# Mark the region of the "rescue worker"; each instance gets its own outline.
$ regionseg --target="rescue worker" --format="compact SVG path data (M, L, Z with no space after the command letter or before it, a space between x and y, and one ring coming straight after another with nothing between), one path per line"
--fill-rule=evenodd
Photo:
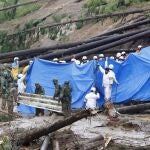
M104 60L104 54L99 54L99 60Z
M95 56L93 56L93 60L96 60L97 62L98 58L95 54Z
M55 90L53 98L55 101L56 99L59 100L61 89L61 85L59 84L57 79L53 79L53 83L55 87Z
M106 58L105 65L105 69L103 69L100 65L99 68L103 75L103 84L104 90L105 102L110 101L111 99L112 86L114 82L118 84L119 84L117 80L116 79L115 73L113 71L114 66L111 64L108 66L108 58Z
M17 78L18 73L19 75L19 59L20 58L16 57L14 59L14 63L13 61L11 68L12 66L12 68L11 72L14 80L18 79Z
M86 109L92 109L92 110L96 109L97 104L97 100L100 98L100 94L97 92L95 87L92 87L90 91L85 97L85 102L86 104L85 105Z
M44 89L39 83L35 83L35 94L44 95L45 94L45 90ZM39 108L36 108L36 116L39 116L40 113L43 117L44 113L44 110Z
M116 55L116 60L115 58L116 62L120 63L119 62L119 58L121 55L121 53L119 51Z
M19 93L24 93L26 89L26 87L24 83L24 82L26 75L27 74L22 75L24 74L18 74L17 78L18 92Z
M53 61L55 63L59 63L59 59L58 58L54 58Z
M99 68L100 70L103 74L103 79L104 93L104 97L105 101L104 105L107 112L109 116L109 119L112 120L118 121L118 113L113 105L111 101L111 98L112 86L114 82L118 84L119 84L117 80L116 81L115 73L113 71L114 66L111 63L108 67L108 61L107 63L108 58L106 58L105 65L105 70L100 66Z
M23 68L22 74L26 74L29 67L33 62L34 61L30 60L28 65Z
M137 50L136 48L136 53L139 54L141 53L141 50L143 46L142 45L138 45Z
M2 101L1 108L2 110L6 109L6 102L7 104L7 108L8 106L8 101L10 94L10 85L13 81L13 78L12 78L10 70L9 71L8 66L3 66L1 76L1 91Z
M82 63L80 64L84 64L88 62L89 62L89 59L88 61L87 56L83 56L82 59Z
M124 57L122 56L120 56L118 62L119 63L123 63L124 61Z
M17 101L18 90L17 89L17 84L13 83L11 83L10 87L11 85L10 92L8 103L8 112L9 114L13 114L14 107L14 103L18 102Z
M71 94L72 90L69 84L69 81L65 81L64 83L64 87L63 85L60 95L60 100L62 104L62 112L64 113L65 117L69 117L71 114L71 102L72 98Z
M78 65L80 65L80 60L78 60L74 58L73 59L72 57L71 62L73 62Z

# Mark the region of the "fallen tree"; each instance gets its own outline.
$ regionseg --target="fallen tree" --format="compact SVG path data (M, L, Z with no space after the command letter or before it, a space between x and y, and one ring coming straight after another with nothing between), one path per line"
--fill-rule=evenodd
M139 113L144 111L148 109L150 109L150 103L143 103L145 104L140 104L129 106L123 107L118 109L118 112L122 114L128 114Z
M82 52L75 54L76 58L79 58L85 55L87 56L92 54L99 53L100 53L108 49L121 45L134 40L140 39L144 37L149 37L150 35L150 30L149 30L133 35L119 40L111 43L109 44L104 45L93 49L91 49L87 51ZM63 59L68 60L72 59L71 58L71 56L66 56L68 57L63 57Z
M39 138L45 135L49 135L47 134L54 132L58 130L75 122L83 118L85 118L91 115L90 111L88 110L85 110L81 111L63 120L58 121L53 124L52 124L47 127L42 128L34 131L35 130L30 131L27 133L23 133L20 135L16 136L15 142L16 140L17 145L20 145L29 143L34 140Z

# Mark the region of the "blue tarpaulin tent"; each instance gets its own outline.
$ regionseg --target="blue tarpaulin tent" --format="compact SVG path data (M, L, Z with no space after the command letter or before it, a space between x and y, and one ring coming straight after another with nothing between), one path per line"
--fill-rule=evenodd
M35 83L40 83L44 87L46 95L52 96L54 92L54 86L52 82L53 79L58 79L61 85L66 81L70 81L70 84L73 90L72 95L72 108L81 108L83 104L84 98L86 94L90 89L92 85L97 85L98 89L101 94L101 99L99 100L99 104L103 104L103 93L104 93L102 85L102 75L100 71L96 67L98 62L91 61L83 65L77 65L73 63L59 64L44 60L40 59L35 59L33 63L29 68L26 80L27 80L27 93L34 93L35 87ZM117 79L120 84L118 86L114 84L112 92L112 101L115 103L125 103L131 100L139 100L143 101L150 100L150 47L146 47L148 48L144 48L140 54L131 53L126 60L121 64L117 63L113 60L108 61L109 64L113 64L115 68L114 70L116 74ZM24 113L33 113L35 112L34 108L26 106L21 105L18 110ZM98 64L104 67L104 61L99 61Z

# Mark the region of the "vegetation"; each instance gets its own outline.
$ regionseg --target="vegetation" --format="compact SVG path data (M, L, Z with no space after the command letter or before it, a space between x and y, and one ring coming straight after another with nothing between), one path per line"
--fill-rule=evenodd
M124 9L128 6L132 5L133 4L139 3L146 2L150 1L150 0L88 0L86 4L85 3L84 7L87 8L87 13L92 15L93 14L97 14L95 15L106 13L111 13L115 11Z
M23 6L16 8L11 9L3 11L0 12L0 23L4 22L5 21L21 17L27 15L29 13L33 12L37 10L41 7L41 4L39 3L34 3L36 4L31 4ZM24 2L23 0L0 0L0 8L8 7L9 6L16 5L16 4Z
M59 23L60 23L63 18L67 17L67 14L64 14L60 15L53 15L52 17L54 21L54 22Z

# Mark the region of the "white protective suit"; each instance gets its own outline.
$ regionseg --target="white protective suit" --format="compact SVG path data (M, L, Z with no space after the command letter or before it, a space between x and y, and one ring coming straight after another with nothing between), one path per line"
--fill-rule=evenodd
M105 101L107 101L111 99L112 86L115 81L118 85L118 80L117 82L115 74L112 70L109 70L109 71L106 75L105 70L106 69L104 69L100 66L99 68L103 75L103 81L104 91ZM107 68L108 67L108 63L106 59L105 64L105 68Z
M26 76L26 75L27 74L23 75L17 80L18 89L18 93L24 93L26 88L25 83L24 85L24 80Z
M100 94L98 93L96 94L95 92L91 92L89 93L85 96L86 108L89 109L90 108L91 109L95 109L96 107L96 101L100 98Z

